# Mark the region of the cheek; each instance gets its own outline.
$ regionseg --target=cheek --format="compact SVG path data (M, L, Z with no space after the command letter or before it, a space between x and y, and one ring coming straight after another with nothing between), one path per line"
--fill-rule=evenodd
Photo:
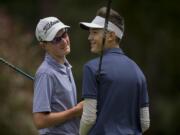
M65 36L67 37L65 38L68 43L70 43L70 41L69 36Z
M101 48L102 44L102 42L101 38L98 38L97 43L97 48Z

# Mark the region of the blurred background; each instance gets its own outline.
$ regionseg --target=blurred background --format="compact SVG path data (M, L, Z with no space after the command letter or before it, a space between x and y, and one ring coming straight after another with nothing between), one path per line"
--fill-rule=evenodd
M180 131L180 61L178 60L180 57L180 36L179 32L180 28L180 10L178 0L112 0L112 8L119 12L125 19L125 34L122 43L122 48L126 54L136 62L141 68L147 78L150 101L151 125L150 129L144 135L178 135ZM44 56L44 52L39 47L34 35L36 25L41 18L48 16L56 16L66 24L70 25L71 29L69 33L71 41L71 46L72 50L68 58L73 67L74 75L78 90L78 100L82 99L81 98L82 68L84 63L95 56L89 53L89 44L87 40L88 32L81 30L78 24L81 21L91 21L95 15L97 9L103 6L106 6L107 0L21 0L0 0L0 56L34 77L36 70L42 61ZM33 81L21 75L2 63L0 63L0 135L36 135L38 134L32 120Z

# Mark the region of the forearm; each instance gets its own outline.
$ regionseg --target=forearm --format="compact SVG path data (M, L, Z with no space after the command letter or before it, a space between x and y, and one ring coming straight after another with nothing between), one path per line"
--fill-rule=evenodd
M80 135L87 135L90 129L91 129L95 122L86 123L83 119L82 119L80 123L80 130L79 131Z
M144 107L140 109L140 116L141 128L143 133L148 130L150 126L150 122L149 111L149 107Z
M35 124L38 129L50 127L55 125L63 123L76 117L80 117L78 116L80 115L82 110L81 110L82 108L75 106L77 107L74 107L65 111L61 112L50 112L44 113L46 112L38 113L34 113L33 117L34 121Z
M89 131L92 127L94 124L96 120L97 115L96 117L97 108L96 110L97 104L97 100L93 99L85 99L84 102L84 106L83 113L80 123L80 132L79 130L80 135L87 135Z

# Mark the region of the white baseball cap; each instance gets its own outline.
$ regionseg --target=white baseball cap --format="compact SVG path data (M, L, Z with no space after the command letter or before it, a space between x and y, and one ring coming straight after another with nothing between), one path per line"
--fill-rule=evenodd
M35 33L36 37L38 41L52 41L56 35L58 31L64 28L69 28L70 26L63 24L58 18L54 17L45 17L47 18L40 19L40 20L37 25Z
M80 22L80 27L84 29L89 30L89 28L93 28L102 29L104 28L105 18L104 18L100 16L96 16L92 21L93 22L88 23L90 22ZM108 21L108 25L107 30L115 32L116 36L120 38L121 39L123 35L123 31L114 24L112 22Z

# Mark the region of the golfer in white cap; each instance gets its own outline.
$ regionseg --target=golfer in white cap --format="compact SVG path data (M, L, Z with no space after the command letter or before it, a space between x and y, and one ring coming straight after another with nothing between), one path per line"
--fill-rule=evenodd
M109 18L104 47L104 53L102 59L102 63L100 73L98 77L97 75L100 61L99 57L89 61L84 65L83 76L83 91L82 95L84 99L83 112L80 124L80 135L140 135L148 129L150 124L149 115L149 102L148 93L146 85L146 79L140 68L138 66L133 60L127 57L121 48L121 41L123 36L124 30L124 21L122 17L115 11L111 9L110 12ZM102 44L104 33L104 27L106 12L106 8L103 7L98 10L96 16L92 22L81 22L80 25L83 29L89 30L89 35L88 39L90 43L91 51L93 53L101 54L102 48Z
M79 118L82 112L82 102L77 105L76 88L74 80L71 69L72 67L66 59L66 55L70 53L70 42L67 30L69 27L61 22L58 18L54 17L46 17L48 18L41 19L37 25L36 30L36 37L39 42L41 47L45 50L45 56L44 60L38 69L35 76L34 87L33 110L33 117L35 125L39 130L39 135L78 135L79 129Z

